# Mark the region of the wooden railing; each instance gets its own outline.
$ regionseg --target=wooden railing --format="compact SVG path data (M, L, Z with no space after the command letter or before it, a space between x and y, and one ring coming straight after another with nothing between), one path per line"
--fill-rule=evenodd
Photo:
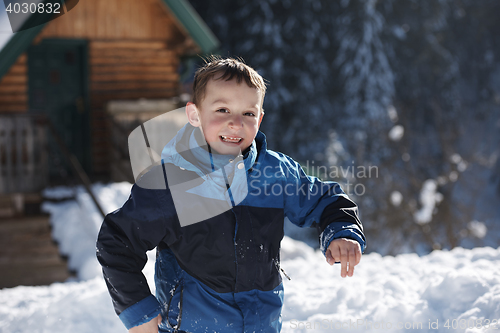
M0 193L6 194L20 192L37 192L44 188L48 183L48 175L46 125L42 122L40 122L38 117L26 114L14 114L10 115L0 115Z
M91 190L91 184L88 176L85 172L74 154L70 152L48 117L44 115L33 115L25 114L21 115L0 115L0 193L4 194L24 192L38 192L49 184L48 161L47 128L64 157L91 197L100 213L104 217L105 213Z

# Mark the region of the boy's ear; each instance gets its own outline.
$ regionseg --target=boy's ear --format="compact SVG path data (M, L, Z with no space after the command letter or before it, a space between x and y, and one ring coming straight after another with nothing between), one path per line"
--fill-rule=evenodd
M260 127L262 120L263 120L264 112L262 109L261 112L260 117L258 125Z
M188 120L191 125L195 127L200 127L201 123L199 117L198 111L196 106L194 103L190 102L188 102L185 109Z

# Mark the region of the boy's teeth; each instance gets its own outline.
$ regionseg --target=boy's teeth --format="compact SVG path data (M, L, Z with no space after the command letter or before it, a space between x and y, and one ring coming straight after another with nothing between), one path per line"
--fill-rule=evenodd
M226 136L221 136L223 140L224 141L229 142L236 143L242 140L242 138L235 137L237 138Z

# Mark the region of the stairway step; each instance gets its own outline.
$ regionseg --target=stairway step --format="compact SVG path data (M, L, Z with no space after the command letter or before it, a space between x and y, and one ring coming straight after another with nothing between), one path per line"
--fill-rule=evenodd
M15 218L6 218L0 219L0 273L0 288L11 287L19 285L42 285L49 284L53 282L63 282L70 276L66 261L60 256L58 248L52 238L51 234L50 215L37 215L35 216L22 216Z
M17 216L26 216L37 215L41 214L41 205L43 201L43 196L39 193L14 193L10 194L0 194L0 218L11 218Z
M41 247L51 246L55 247L51 234L51 227L47 217L44 216L40 217L35 217L4 220L0 220L0 254L4 252L21 251L27 250L29 252L37 251Z
M23 242L14 244L10 246L8 245L0 247L0 257L15 257L26 256L30 257L35 256L43 256L50 255L54 253L59 255L59 251L57 247L51 240L47 241L36 241L27 244Z
M39 266L32 266L20 264L10 265L8 269L4 270L2 274L0 274L0 288L9 288L21 285L46 285L55 282L63 282L68 279L70 275L65 264L59 263L57 264Z
M25 247L31 247L37 244L50 244L55 245L53 242L50 230L46 231L34 232L13 232L5 234L0 235L0 242L2 242L2 245L0 245L0 249L6 247L18 246Z
M40 215L36 216L27 216L15 218L0 219L0 233L6 233L16 231L22 231L40 228L42 226L50 228L49 215Z
M3 267L9 269L13 265L28 265L32 266L37 265L43 266L50 265L54 265L61 264L66 265L66 262L61 258L57 252L51 253L39 254L32 256L23 256L19 255L9 256L0 256L0 271L3 271Z

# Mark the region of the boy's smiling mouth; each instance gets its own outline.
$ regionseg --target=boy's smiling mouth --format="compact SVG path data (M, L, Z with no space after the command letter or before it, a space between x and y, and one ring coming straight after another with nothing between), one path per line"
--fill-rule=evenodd
M244 139L240 137L234 137L221 135L220 137L222 141L230 143L238 143L242 141Z

